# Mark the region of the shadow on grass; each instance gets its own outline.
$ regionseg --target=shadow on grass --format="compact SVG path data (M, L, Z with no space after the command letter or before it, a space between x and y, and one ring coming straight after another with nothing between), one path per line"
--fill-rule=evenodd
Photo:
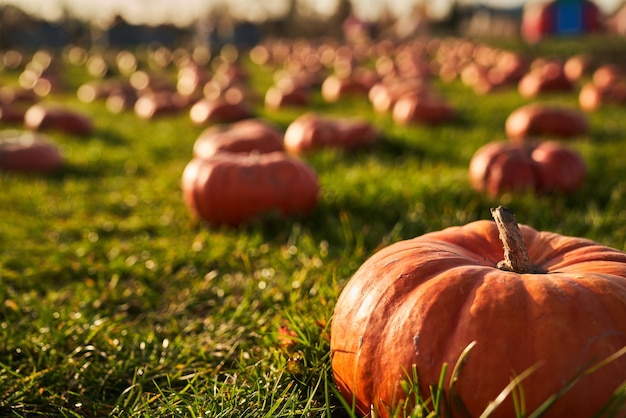
M322 197L313 211L307 214L287 216L281 214L276 211L269 211L258 216L254 219L235 227L214 225L201 220L195 220L191 227L197 230L206 229L210 231L231 233L233 231L249 236L259 233L264 242L286 243L294 232L294 228L301 230L301 235L311 236L314 242L328 242L330 247L335 248L363 247L372 248L378 246L382 236L389 233L397 222L401 222L406 216L410 206L400 195L387 200L385 205L370 205L360 200L347 198L337 199L326 199ZM365 237L362 243L361 237Z
M366 148L349 150L333 149L320 149L301 156L301 158L316 167L333 167L333 171L339 167L346 168L363 168L363 164L368 161L381 163L386 166L396 166L400 162L409 160L417 165L427 162L434 164L443 164L455 166L466 166L468 162L461 153L450 152L449 143L443 141L439 144L425 144L418 132L410 135L404 134L389 134L379 138L378 142ZM450 135L450 131L446 131L446 135ZM446 127L440 129L450 129Z
M103 140L106 144L121 145L128 143L128 139L121 135L117 132L113 130L109 129L98 128L95 136Z
M107 173L106 168L100 165L84 165L73 163L66 163L61 169L51 174L44 176L51 180L61 182L68 179L79 178L88 179L92 179L104 177Z
M434 213L439 201L450 201L450 208L463 206L469 214L470 220L488 217L490 204L488 200L469 191L441 193L434 190L418 198L407 198L399 192L386 192L384 198L373 204L366 198L359 198L358 192L339 196L322 196L316 208L309 215L285 217L275 213L263 216L252 222L239 227L241 232L250 233L259 232L265 242L285 243L292 237L295 228L303 236L308 236L316 243L327 242L331 257L341 257L358 253L365 255L377 249L399 240L412 238L421 234L460 223L454 219L456 212L452 210L441 214ZM431 208L427 202L435 202Z
M398 137L387 135L380 138L379 142L369 150L365 150L347 156L347 160L356 159L363 156L367 152L378 157L382 160L394 160L409 156L417 160L422 160L428 154L424 148L420 143L408 140L401 141Z

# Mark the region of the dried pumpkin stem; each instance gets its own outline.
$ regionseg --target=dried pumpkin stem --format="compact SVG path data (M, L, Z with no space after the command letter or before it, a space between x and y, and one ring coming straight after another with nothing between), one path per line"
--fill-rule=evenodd
M520 273L530 273L534 271L530 261L527 249L525 245L518 225L515 216L507 207L499 206L491 211L499 232L499 236L504 248L504 260L500 261L497 266L500 269Z

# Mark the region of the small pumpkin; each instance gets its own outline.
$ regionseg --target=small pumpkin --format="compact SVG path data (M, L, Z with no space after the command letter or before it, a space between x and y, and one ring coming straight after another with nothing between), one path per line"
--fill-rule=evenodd
M332 74L324 79L321 86L321 95L324 100L329 103L334 103L349 97L357 97L359 96L366 97L372 85L368 83L368 80L363 80L358 78L351 74L346 75Z
M430 94L430 88L425 79L421 78L406 79L400 78L396 78L391 80L382 80L373 85L368 92L368 98L374 110L378 113L385 113L391 111L397 100L405 94Z
M105 106L110 113L118 114L130 109L134 109L134 107L138 98L138 93L131 85L127 85L112 89L106 98L105 102Z
M584 160L577 152L554 141L516 143L508 141L497 141L486 144L477 150L472 157L469 167L469 178L472 186L476 191L484 192L490 196L495 197L507 192L534 191L541 193L553 192L566 193L573 193L581 187L586 177L586 165Z
M254 152L265 153L277 151L283 151L283 139L282 134L276 127L261 119L247 119L227 125L213 126L206 129L202 132L195 142L193 148L194 157L206 158L221 152L232 152L247 153Z
M286 151L293 154L300 154L310 152L322 148L335 148L345 150L351 150L368 147L377 141L380 132L370 123L357 117L338 117L322 116L309 111L296 119L287 127L284 136L284 146Z
M619 66L615 64L604 64L595 69L592 75L592 80L593 84L602 88L611 86L619 81L623 81L624 77L624 70Z
M523 57L519 54L503 50L496 50L489 48L485 50L481 49L478 51L484 51L485 58L487 62L485 70L478 73L473 88L474 92L478 94L487 94L502 88L517 84L528 71L528 65Z
M443 365L449 364L442 387L449 388L453 367L470 344L475 343L460 367L453 393L446 391L448 403L444 403L442 416L456 415L451 405L460 400L470 416L478 417L514 378L536 367L522 383L525 410L531 413L581 371L619 352L626 344L626 253L583 238L561 235L517 224L511 212L501 207L492 211L497 222L482 220L429 233L390 245L371 256L353 275L337 300L331 326L331 361L335 382L344 399L363 416L375 412L377 417L385 417L406 398L400 382L409 380L414 366L421 394L427 398L431 386L437 386ZM626 360L624 356L582 378L549 409L545 416L579 418L594 416L625 380ZM515 416L510 395L489 416L498 418Z
M24 114L24 124L26 128L37 131L48 130L48 129L61 131L66 133L83 136L91 134L94 129L93 119L88 115L68 108L62 105L57 105L38 103L29 107Z
M623 79L606 86L601 85L597 85L592 82L585 83L580 90L578 98L580 108L584 111L589 112L594 111L608 104L611 104L620 106L626 104L626 83Z
M50 173L55 171L62 167L64 160L57 146L45 135L24 131L8 130L0 132L0 169L10 171L28 173Z
M399 97L393 106L392 113L392 118L394 122L400 125L422 124L431 125L440 124L454 119L456 113L454 108L443 98L433 93L409 93Z
M188 103L187 98L179 93L168 90L161 90L157 91L149 91L140 93L133 106L136 116L142 119L152 119L157 117L176 114L184 110Z
M21 103L31 105L36 103L39 99L36 93L31 89L27 89L19 87L13 86L4 86L0 88L0 104L6 104Z
M572 82L577 82L590 73L593 65L593 60L589 55L580 53L582 54L571 55L565 62L563 68L565 76Z
M50 56L43 58L43 55L39 55L39 57L33 56L33 60L29 62L21 73L18 78L18 84L23 88L32 90L37 96L42 97L48 96L53 92L62 92L65 88L65 84L60 74L59 68ZM40 54L37 51L35 55Z
M584 135L588 132L589 128L588 120L584 113L576 109L558 105L539 103L530 103L514 110L507 118L505 122L505 132L510 139L519 140L523 140L526 138L540 136L549 136L563 138L569 138Z
M562 63L550 60L541 60L541 62L535 61L533 66L531 63L531 70L522 77L518 83L518 91L522 97L533 98L547 93L571 91L573 88L573 84L566 76Z
M282 87L276 85L269 87L264 96L264 104L267 109L276 110L288 107L301 107L308 106L311 102L309 90L304 88L296 88Z
M492 68L488 75L489 81L498 85L518 83L520 79L524 76L528 69L528 63L524 56L520 53L512 52L513 51L500 50L497 54L496 64Z
M149 72L142 70L137 70L128 76L128 81L132 87L138 91L142 95L157 92L168 92L172 93L176 91L175 88L170 79L159 72Z
M252 117L252 112L243 100L229 101L223 97L219 97L214 99L203 98L194 103L191 107L189 114L192 123L199 126L214 123L228 123L238 121Z
M317 203L319 188L317 176L313 169L304 162L281 152L245 154L222 152L208 158L194 158L185 167L182 177L182 187L184 202L191 212L213 225L222 225L237 226L250 221L268 212L276 212L284 216L305 215L314 209Z
M203 66L192 60L183 64L178 69L176 87L177 92L185 96L193 96L193 95L201 92L204 86L210 79L208 72Z
M114 89L118 89L124 85L122 81L114 79L100 79L88 82L79 86L76 92L77 97L81 102L90 103L100 99L106 98Z
M461 82L465 85L469 87L473 87L482 81L486 79L490 68L488 65L474 61L465 65L461 71L460 76Z

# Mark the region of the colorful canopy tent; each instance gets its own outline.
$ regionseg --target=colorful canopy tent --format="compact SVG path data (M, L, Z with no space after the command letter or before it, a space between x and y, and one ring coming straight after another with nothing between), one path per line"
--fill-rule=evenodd
M525 40L529 42L535 42L547 36L558 35L573 35L600 31L603 27L603 19L600 11L597 5L589 0L556 0L547 2L531 2L527 4L524 10L522 20L522 35Z

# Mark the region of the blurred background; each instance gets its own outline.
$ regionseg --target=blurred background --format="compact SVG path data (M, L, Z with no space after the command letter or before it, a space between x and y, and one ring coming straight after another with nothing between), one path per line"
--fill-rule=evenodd
M520 36L523 17L537 1L503 0L306 0L113 0L101 1L71 0L0 0L0 48L23 48L58 47L70 44L83 46L120 47L145 43L157 43L172 47L202 44L217 47L224 44L253 45L265 36L298 37L324 36L347 37L363 34L374 37L384 36L406 38L430 31L452 32L457 35ZM624 0L562 0L542 3L555 3L559 5L558 27L552 31L574 32L584 30L584 21L590 4L598 9L604 29L624 33L626 25L621 10L626 9Z

